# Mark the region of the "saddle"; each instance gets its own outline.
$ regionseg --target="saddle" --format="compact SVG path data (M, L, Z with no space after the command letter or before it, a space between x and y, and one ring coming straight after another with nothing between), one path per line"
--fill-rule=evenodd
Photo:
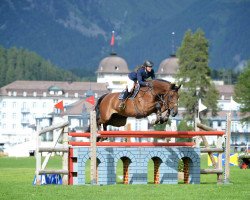
M138 84L136 84L133 89L132 91L132 95L128 98L130 99L134 99L138 93L140 89L140 85ZM127 89L124 89L120 94L118 98L120 99L118 100L122 100L125 92L126 92Z

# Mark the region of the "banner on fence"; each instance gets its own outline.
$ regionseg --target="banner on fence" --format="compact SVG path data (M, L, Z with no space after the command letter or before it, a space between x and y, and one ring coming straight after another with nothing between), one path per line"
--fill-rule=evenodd
M52 184L62 185L62 178L60 174L41 174L43 175L38 175L40 176L41 184L41 185ZM33 181L33 185L36 185L36 174Z
M238 153L233 153L235 154L230 154L230 166L238 166ZM224 167L225 163L225 154L222 154L222 164ZM213 156L214 156L216 163L218 159L218 153L214 153ZM212 166L212 163L210 158L208 155L208 166Z

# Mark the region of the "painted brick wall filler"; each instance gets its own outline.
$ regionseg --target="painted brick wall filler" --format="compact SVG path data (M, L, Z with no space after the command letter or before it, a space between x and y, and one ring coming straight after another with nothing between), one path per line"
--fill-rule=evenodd
M186 147L97 147L97 157L98 163L97 172L98 176L97 185L103 185L116 184L116 172L117 164L119 159L123 160L125 173L124 174L124 184L147 184L148 182L147 178L148 174L148 164L150 159L156 160L155 168L160 167L153 173L156 178L155 183L164 184L178 184L178 163L180 159L184 158L183 160L188 163L184 164L189 167L189 173L187 173L188 179L187 181L191 184L200 184L200 148ZM74 161L72 168L73 173L76 175L73 179L73 185L84 185L86 176L85 171L86 162L90 157L90 147L72 147L72 155L71 156ZM126 167L128 164L128 170Z

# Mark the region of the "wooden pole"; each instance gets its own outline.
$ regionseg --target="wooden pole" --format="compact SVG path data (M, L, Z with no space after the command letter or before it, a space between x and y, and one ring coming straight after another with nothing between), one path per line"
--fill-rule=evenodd
M225 168L224 177L224 183L229 183L230 175L230 147L231 131L231 113L227 113L227 124L226 129L225 146L225 166L224 170Z
M207 126L200 123L197 123L197 127L203 130L208 131L216 131L210 127ZM208 154L212 163L213 167L216 168L217 166L217 164L214 157L212 152L208 152ZM201 137L206 148L209 148L209 145L207 140L205 136L201 136Z
M69 163L69 152L67 151L68 152L63 152L62 163L62 168L63 170L68 171L68 174L62 176L64 177L62 179L63 185L68 185L69 183L68 179L69 175L68 163ZM63 128L63 133L62 137L63 141L63 146L64 148L68 148L69 150L68 143L68 126L67 126Z
M91 183L92 185L96 185L97 183L97 170L96 153L96 146L97 130L96 117L96 113L95 111L91 111L90 114L90 126L91 124L90 131L91 129L90 139L91 157Z
M223 171L222 170L223 166L222 165L222 152L218 152L218 157L216 169L219 170ZM217 146L215 147L220 148L222 148L222 144L223 140L222 141L222 136L218 136L217 139ZM223 182L223 177L221 173L218 173L217 176L217 183L220 184Z
M36 158L36 185L41 185L41 179L39 173L39 172L41 169L41 153L39 152L40 142L41 144L40 137L40 133L39 135L40 127L40 121L37 125L36 140L36 150L35 154Z

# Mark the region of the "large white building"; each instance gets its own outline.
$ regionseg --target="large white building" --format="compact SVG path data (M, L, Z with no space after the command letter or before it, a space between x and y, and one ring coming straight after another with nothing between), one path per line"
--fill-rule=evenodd
M34 140L35 139L36 119L46 118L49 119L53 116L57 115L58 110L55 108L55 104L63 100L64 107L66 108L70 105L78 101L87 97L89 91L93 92L93 95L97 98L105 93L109 92L106 84L90 82L68 82L46 81L15 81L5 86L0 89L0 144L5 146L6 149L13 149L15 145ZM43 126L48 126L50 122L47 120ZM47 141L54 140L48 135Z

